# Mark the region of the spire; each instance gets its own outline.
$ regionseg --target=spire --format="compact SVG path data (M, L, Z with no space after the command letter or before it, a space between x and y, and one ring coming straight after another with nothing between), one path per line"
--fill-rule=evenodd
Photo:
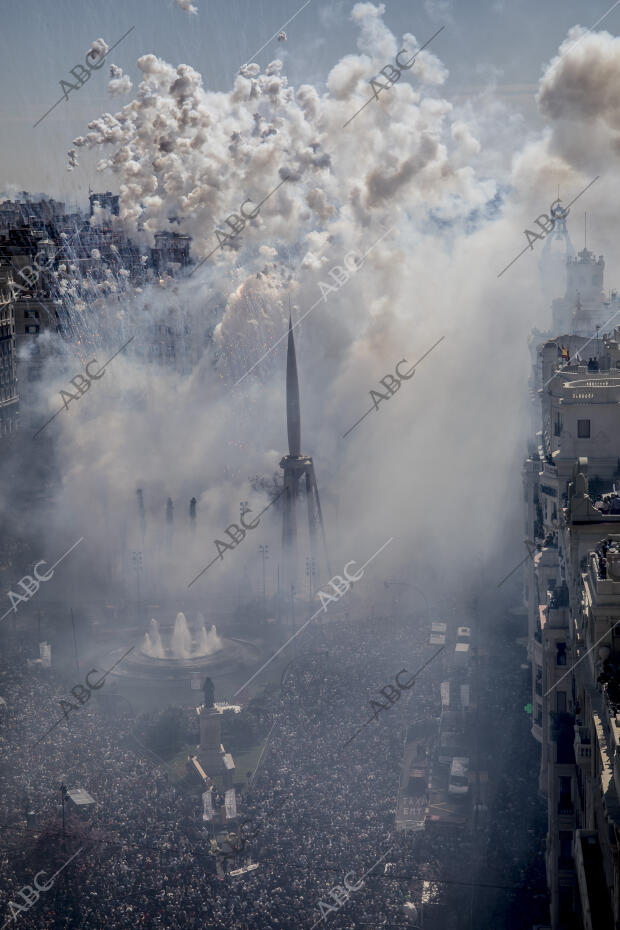
M301 446L300 431L301 427L300 418L299 386L297 370L295 347L291 317L289 313L289 325L287 359L286 392L287 424L289 451L290 456L299 456Z

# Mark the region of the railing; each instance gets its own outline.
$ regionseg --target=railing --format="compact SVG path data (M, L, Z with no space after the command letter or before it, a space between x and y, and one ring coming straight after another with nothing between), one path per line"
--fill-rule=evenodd
M558 802L558 806L557 810L559 815L572 815L574 811L574 807L572 801L565 801L561 800Z
M576 728L578 731L579 740L581 744L591 744L591 738L589 729L587 727L579 726Z
M577 763L591 759L592 753L591 736L588 728L580 725L575 725L575 731L574 750Z

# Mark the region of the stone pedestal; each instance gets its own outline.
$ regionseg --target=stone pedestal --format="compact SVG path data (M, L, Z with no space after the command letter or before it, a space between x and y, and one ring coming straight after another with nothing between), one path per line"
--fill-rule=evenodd
M209 776L221 775L225 773L226 769L224 762L224 749L221 743L221 715L214 707L208 708L202 706L199 710L200 744L198 755L201 765Z

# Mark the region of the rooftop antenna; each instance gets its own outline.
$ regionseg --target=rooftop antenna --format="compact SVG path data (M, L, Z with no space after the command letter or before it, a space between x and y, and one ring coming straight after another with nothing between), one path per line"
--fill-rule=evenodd
M584 250L587 250L587 212L584 212Z

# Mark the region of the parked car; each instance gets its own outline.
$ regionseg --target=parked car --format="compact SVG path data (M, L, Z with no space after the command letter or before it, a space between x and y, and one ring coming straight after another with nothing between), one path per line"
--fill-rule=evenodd
M466 626L461 626L457 628L457 642L469 643L471 638L471 629Z
M469 790L469 758L465 757L454 757L451 764L449 783L448 790L449 794L465 796Z
M461 734L446 732L440 735L438 750L438 762L441 764L450 764L455 757L459 757L466 748L464 744L464 740Z

